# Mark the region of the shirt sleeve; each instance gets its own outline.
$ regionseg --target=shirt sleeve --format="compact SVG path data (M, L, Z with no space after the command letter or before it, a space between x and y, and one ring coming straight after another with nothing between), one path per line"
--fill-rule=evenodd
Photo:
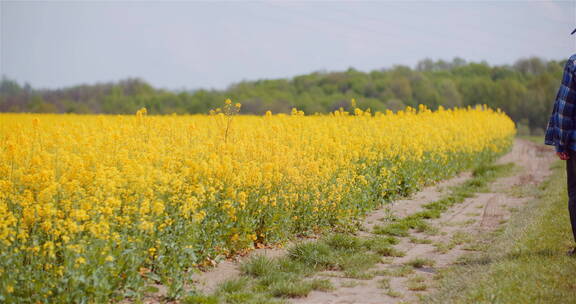
M545 143L549 145L554 145L557 152L566 152L570 143L570 139L574 130L574 110L576 106L576 89L574 73L574 60L568 60L565 66L561 84L556 96L553 110L546 133Z

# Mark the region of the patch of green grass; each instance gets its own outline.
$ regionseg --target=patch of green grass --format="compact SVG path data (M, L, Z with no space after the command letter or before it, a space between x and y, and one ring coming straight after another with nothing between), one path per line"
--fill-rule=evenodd
M440 253L444 254L448 252L454 248L454 244L450 242L437 242L433 244L435 248L435 251Z
M311 275L315 270L310 267L304 263L298 261L293 259L289 256L285 256L275 259L279 273L280 272L289 273L295 274L293 275L307 276Z
M270 297L291 298L304 297L312 290L328 291L334 288L329 280L323 279L306 280L305 278L317 272L328 270L341 270L346 277L361 279L372 279L375 275L369 269L382 260L381 251L384 246L391 249L391 244L396 244L398 240L392 237L375 237L364 240L351 235L339 233L328 235L319 240L298 243L290 247L286 256L275 258L271 258L261 255L256 255L246 260L240 267L242 276L237 279L227 281L219 286L216 295L227 303L251 303L258 299L271 301ZM396 253L389 250L389 254Z
M389 246L380 246L373 249L373 251L379 254L380 255L390 257L401 257L406 256L404 252L400 250L388 245Z
M335 288L334 287L331 281L327 279L314 279L310 281L311 286L313 290L324 291L324 292L333 290Z
M269 293L275 297L292 298L306 297L313 289L312 283L305 281L279 281L269 286Z
M260 288L257 288L258 291L264 291L270 286L278 282L287 281L301 280L301 277L292 273L280 272L274 272L276 273L271 273L258 279L255 286Z
M390 271L387 269L380 269L378 270L374 270L371 272L375 275L373 276L388 276L390 275Z
M382 259L380 263L383 264L390 264L394 261L394 257L382 257Z
M240 269L241 273L255 277L261 277L269 274L277 270L277 264L270 258L263 255L255 255L240 265Z
M390 280L390 278L382 278L377 281L377 287L385 290L385 294L391 297L396 298L401 296L401 294L391 289Z
M395 291L391 289L388 289L385 294L389 296L394 298L398 298L402 297L402 294L399 292Z
M392 247L392 245L396 244L399 242L397 238L390 236L377 236L368 239L364 241L363 245L368 249L382 256L392 256L396 257L405 255L399 250Z
M357 269L350 269L344 271L343 275L346 279L347 278L362 280L370 280L374 278L375 274L372 272L359 270Z
M407 280L407 285L406 285L409 290L416 291L423 291L427 290L428 287L425 282L425 278L421 276L413 276Z
M342 254L338 257L338 261L337 263L340 270L349 271L363 271L367 270L377 263L380 262L381 258L379 255L368 252L359 252L351 254Z
M408 266L406 265L402 265L400 266L395 267L391 269L390 268L389 274L390 276L399 277L404 277L413 273L414 271L413 267Z
M389 289L390 287L390 278L382 278L377 281L377 287L383 289Z
M485 243L477 241L476 242L472 242L467 244L460 248L463 250L472 251L486 251L489 247L490 244Z
M218 289L216 293L219 294L233 293L243 291L248 285L248 279L244 277L240 277L238 278L232 279L225 281L219 285Z
M282 299L272 299L268 297L262 296L255 298L245 304L288 304L290 303Z
M416 244L432 244L432 240L423 238L411 237L410 238L410 242Z
M433 236L444 233L445 232L441 232L439 228L434 226L429 225L427 229L428 230L423 231L424 234L428 236Z
M303 281L301 280L282 280L275 282L269 286L268 291L273 297L294 298L305 297L313 290L325 291L329 291L334 289L333 284L329 280L325 279L314 279L312 280Z
M458 264L447 269L438 285L440 290L424 299L424 303L572 303L576 297L576 290L573 278L576 271L576 258L566 256L566 252L574 243L568 216L565 182L564 164L558 161L553 167L554 172L549 181L539 188L537 198L530 201L513 215L507 224L498 232L488 235L481 242L488 245L485 251L468 255L460 259Z
M242 304L250 302L254 299L256 295L254 293L248 292L231 292L233 293L228 293L223 295L223 296L225 303L234 304Z
M468 226L473 224L477 222L476 221L475 219L471 219L464 221L463 226Z
M383 217L378 219L378 221L387 222L392 222L397 220L398 218L398 216L394 214L393 213L390 209L391 208L387 208L386 211L386 215Z
M224 303L279 303L271 297L292 298L305 296L312 290L330 290L332 286L330 281L317 279L311 280L303 279L318 269L333 264L339 256L331 253L331 248L323 242L309 242L298 244L291 247L287 256L276 258L271 258L261 255L254 256L244 262L240 267L242 277L226 281L220 285L214 295Z
M465 243L471 242L472 240L471 236L467 233L462 231L456 231L451 237L451 243L455 244L456 245L461 245Z
M421 268L425 266L432 266L434 265L434 261L430 259L422 258L416 258L409 261L405 262L405 265L411 266L415 268Z
M522 198L528 196L529 194L527 190L528 185L524 185L520 184L522 185L515 185L509 188L506 193L511 196L518 198Z
M332 248L337 250L341 250L356 251L360 250L362 245L362 241L357 237L348 234L338 233L339 234L334 234L327 236L324 240L325 243Z
M379 225L375 225L372 232L375 234L387 235L403 237L408 236L409 227L403 223L401 222L397 222L399 223L395 223L389 224L385 226Z
M392 236L374 236L376 237L372 237L363 240L363 246L370 250L377 246L388 245L395 245L399 243L398 239Z
M309 241L296 244L288 249L288 255L293 260L314 268L317 270L335 269L337 265L335 258L334 251L331 247L324 243L319 241Z
M409 235L409 230L414 229L419 232L423 232L429 230L430 226L423 220L427 218L423 215L427 211L422 211L406 217L400 219L396 222L389 224L385 226L378 225L374 226L373 231L374 234L396 236L405 237Z
M182 303L185 304L218 304L219 302L218 297L214 296L198 295L191 295L182 299Z
M435 248L436 246L436 251L442 253L446 253L451 250L455 248L456 246L471 242L472 241L471 236L466 233L461 231L457 231L451 236L451 240L448 242L440 242L434 243Z

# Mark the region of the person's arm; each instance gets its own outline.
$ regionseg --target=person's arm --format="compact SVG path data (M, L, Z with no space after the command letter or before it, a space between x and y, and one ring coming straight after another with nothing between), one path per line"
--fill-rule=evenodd
M571 137L574 130L574 111L576 107L576 86L574 74L575 69L573 56L567 62L565 66L561 84L557 94L552 115L551 115L547 130L545 143L549 145L554 145L559 156L563 159L567 152Z

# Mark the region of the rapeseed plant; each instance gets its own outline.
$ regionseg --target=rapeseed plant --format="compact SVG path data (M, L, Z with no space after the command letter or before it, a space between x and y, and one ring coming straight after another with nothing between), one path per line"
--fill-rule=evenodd
M238 115L241 105L228 100L223 107L207 115L173 116L149 116L144 108L134 116L0 114L0 302L107 302L114 298L141 297L150 282L169 286L169 297L181 296L191 269L212 265L215 260L252 248L281 243L296 235L317 232L328 228L353 229L355 222L368 212L398 196L410 193L423 186L494 158L507 150L515 133L514 123L504 113L481 107L432 111L422 106L397 112L373 113L355 107L352 114L341 109L328 115L307 116L295 108L290 115L266 113L263 117Z

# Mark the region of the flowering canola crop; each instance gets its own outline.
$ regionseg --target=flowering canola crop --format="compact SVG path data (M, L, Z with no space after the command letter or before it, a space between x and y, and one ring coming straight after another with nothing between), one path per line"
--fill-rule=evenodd
M229 110L235 106L228 104L226 114L183 116L147 116L144 109L134 116L0 114L0 301L99 302L140 294L150 282L164 283L173 295L179 294L192 269L224 256L251 248L280 243L295 235L321 231L329 227L351 228L362 215L400 195L408 194L423 186L492 159L508 149L515 131L514 124L504 113L483 107L432 111L422 107L403 111L371 114L357 109L351 116L341 110L329 115L305 116L295 109L291 115L233 116Z

